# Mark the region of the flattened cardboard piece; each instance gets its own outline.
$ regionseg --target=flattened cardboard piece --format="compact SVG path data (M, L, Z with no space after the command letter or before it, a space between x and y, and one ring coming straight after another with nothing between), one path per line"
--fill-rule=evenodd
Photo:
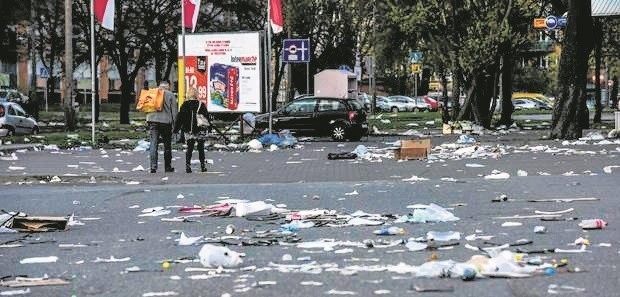
M0 281L0 286L13 287L24 287L43 286L60 285L64 285L69 284L69 282L61 279L55 278L49 279L33 278L17 277L13 280L7 281Z
M428 139L408 140L401 140L401 148L396 151L397 159L404 160L416 159L419 160L426 159L430 153L431 147L431 141L427 138Z
M7 225L7 227L21 232L42 232L61 231L66 230L68 223L69 218L67 217L36 216L16 216Z

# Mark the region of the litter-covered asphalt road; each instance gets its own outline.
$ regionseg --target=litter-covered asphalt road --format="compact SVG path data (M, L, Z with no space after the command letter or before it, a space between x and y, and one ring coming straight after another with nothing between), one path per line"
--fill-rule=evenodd
M0 276L4 282L20 277L59 279L67 284L26 287L0 287L0 295L51 296L373 296L555 296L614 296L620 280L615 264L620 256L617 197L620 166L620 142L592 137L578 142L542 141L517 135L513 137L476 137L476 143L458 143L458 137L433 138L430 158L420 161L396 161L385 148L394 146L395 139L373 138L359 143L303 142L301 147L277 150L208 152L206 157L213 160L208 174L180 172L182 152L175 152L177 173L152 175L135 167L147 167L147 154L122 150L30 151L4 155L0 165L0 205L3 210L42 216L74 215L65 231L30 233L0 233ZM225 247L241 255L242 263L227 262L217 250L201 263L199 253L205 244ZM350 160L327 160L327 153L363 151L355 146L363 144L370 155ZM602 229L584 230L578 225L585 219L601 219L609 224ZM418 210L435 203L441 209L445 222ZM473 281L462 281L462 264L477 269ZM398 227L395 235L376 235L389 227ZM454 236L458 231L458 240L440 241L440 236ZM471 261L475 255L482 255L482 262ZM231 267L217 267L222 263L232 263Z

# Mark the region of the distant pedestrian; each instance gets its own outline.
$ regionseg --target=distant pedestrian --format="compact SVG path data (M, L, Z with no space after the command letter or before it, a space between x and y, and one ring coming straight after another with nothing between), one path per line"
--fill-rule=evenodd
M164 99L161 111L147 113L146 120L149 128L150 138L150 173L156 173L158 166L158 144L160 136L164 145L164 156L165 172L174 172L171 162L172 160L172 138L172 132L173 124L177 116L178 108L177 100L174 94L169 91L169 83L166 81L162 81L159 85L160 89L164 90Z
M36 91L31 91L29 94L29 99L27 103L28 108L28 112L37 120L39 120L39 100L38 100Z
M206 119L210 119L206 105L197 99L198 92L196 88L188 88L187 93L187 98L182 105L180 109L179 114L175 122L174 129L174 133L183 132L186 140L187 146L185 165L187 173L191 173L191 162L194 146L197 142L197 147L201 169L201 172L206 172L207 168L205 162L205 156L204 145L208 135L208 127L202 127L198 126L197 115L201 115Z

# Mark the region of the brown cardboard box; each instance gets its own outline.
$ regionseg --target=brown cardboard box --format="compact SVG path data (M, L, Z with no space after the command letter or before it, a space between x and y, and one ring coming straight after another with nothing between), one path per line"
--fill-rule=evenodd
M426 159L430 153L431 147L431 143L430 139L420 139L416 140L401 140L401 146L400 150L397 150L396 154L396 158L402 160L416 159L420 160L422 159Z

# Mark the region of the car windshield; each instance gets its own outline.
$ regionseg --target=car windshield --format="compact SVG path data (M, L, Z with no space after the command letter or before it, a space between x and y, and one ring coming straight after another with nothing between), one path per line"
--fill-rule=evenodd
M347 100L347 102L354 110L358 110L362 109L362 105L356 100L351 99Z

